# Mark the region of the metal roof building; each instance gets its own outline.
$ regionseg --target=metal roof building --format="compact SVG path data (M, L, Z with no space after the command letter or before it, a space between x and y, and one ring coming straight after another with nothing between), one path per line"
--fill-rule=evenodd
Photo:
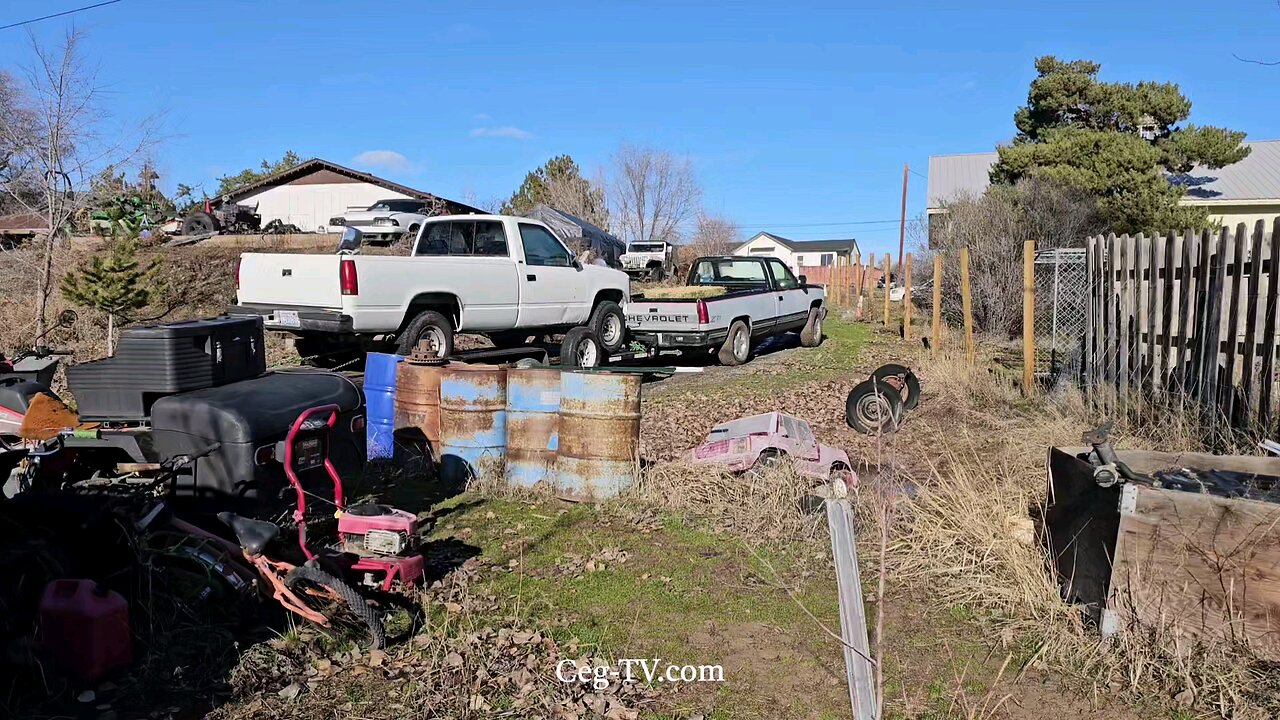
M1243 161L1219 169L1195 168L1188 174L1171 177L1171 181L1187 188L1182 204L1208 207L1212 217L1226 225L1241 223L1251 224L1260 218L1269 221L1280 215L1280 140L1244 142L1252 151ZM944 211L944 204L964 194L980 195L989 184L989 170L999 157L994 152L931 156L929 160L927 210L930 216Z

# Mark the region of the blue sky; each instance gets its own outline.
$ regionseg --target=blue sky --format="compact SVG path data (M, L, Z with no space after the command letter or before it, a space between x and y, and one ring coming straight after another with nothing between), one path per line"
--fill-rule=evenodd
M1232 52L1280 60L1280 9L1270 0L1069 3L1005 2L790 3L732 2L379 2L277 1L192 3L126 0L117 4L27 26L41 39L56 38L72 19L89 34L85 49L110 89L109 106L121 120L162 112L167 137L155 155L165 185L205 183L288 150L356 166L447 197L497 198L510 194L526 172L556 153L569 153L592 174L623 141L662 147L693 158L708 210L729 216L747 235L761 229L796 238L858 237L866 250L896 250L902 163L911 163L908 214L922 213L928 155L988 150L1012 135L1012 112L1024 100L1035 55L1099 60L1105 79L1177 81L1194 103L1192 121L1245 130L1251 139L1280 139L1280 68L1241 63ZM0 0L0 25L88 4L91 0ZM28 61L25 30L0 30L0 68Z

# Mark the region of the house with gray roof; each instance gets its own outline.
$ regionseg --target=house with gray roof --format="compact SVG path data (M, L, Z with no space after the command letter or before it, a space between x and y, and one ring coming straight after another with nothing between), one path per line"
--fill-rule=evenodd
M838 257L841 264L857 264L861 261L858 243L855 239L809 240L794 240L767 232L760 232L734 249L733 254L743 256L766 256L779 258L795 272L799 273L803 267L817 267L834 265Z
M1185 186L1187 191L1181 202L1186 205L1204 206L1209 209L1210 217L1230 227L1242 222L1252 226L1259 218L1269 222L1280 215L1280 140L1245 142L1252 152L1244 160L1220 169L1196 168L1189 173L1171 178L1172 182ZM945 212L945 204L965 194L980 195L989 186L989 170L998 159L997 152L930 156L928 171L927 211L931 224L934 217Z

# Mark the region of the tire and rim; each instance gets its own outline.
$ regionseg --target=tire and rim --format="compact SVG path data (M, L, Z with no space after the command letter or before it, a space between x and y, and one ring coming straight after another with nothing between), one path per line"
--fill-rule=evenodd
M823 337L823 331L822 324L825 312L822 308L812 308L809 313L806 323L800 334L800 342L803 347L816 347L821 344Z
M412 353L421 340L431 340L437 350L437 357L447 358L452 355L454 335L452 322L439 312L433 311L423 311L414 317L398 339L397 348L398 354L406 356Z
M783 465L786 459L786 454L776 450L764 450L757 458L747 472L748 476L754 479L759 479L779 468Z
M218 227L217 222L213 216L202 211L197 211L188 215L184 220L182 226L182 231L184 235L198 235L210 233L217 231Z
M615 301L605 300L597 304L587 325L597 338L602 349L607 353L613 353L619 350L624 345L626 338L626 328L625 319L620 306Z
M587 327L574 327L566 334L561 345L559 362L562 367L577 368L591 368L600 366L602 355L600 344L594 333Z
M900 385L899 393L902 397L904 410L913 410L918 406L921 392L918 378L910 369L903 365L890 363L877 368L870 377L875 380L883 380L890 377L895 378Z
M867 380L854 387L847 397L846 404L846 422L852 428L867 435L876 435L895 431L899 425L902 411L902 399L898 392L891 386L884 382L875 380Z
M285 579L286 586L311 609L325 616L329 621L329 630L337 634L364 637L370 649L380 649L386 646L385 628L377 612L351 587L341 580L321 570L305 566L299 566L290 571Z
M718 359L722 365L731 366L738 366L748 361L750 350L750 333L747 324L741 320L736 320L731 324L725 340L718 353Z

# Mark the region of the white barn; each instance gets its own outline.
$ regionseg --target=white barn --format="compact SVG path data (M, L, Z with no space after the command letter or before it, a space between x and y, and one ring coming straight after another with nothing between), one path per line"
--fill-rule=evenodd
M440 200L448 213L482 213L479 209L421 191L320 159L312 159L257 181L215 200L215 205L225 202L256 206L264 225L277 219L284 223L295 225L305 232L333 232L341 229L330 224L330 218L341 217L348 208L365 208L383 199L407 199Z

